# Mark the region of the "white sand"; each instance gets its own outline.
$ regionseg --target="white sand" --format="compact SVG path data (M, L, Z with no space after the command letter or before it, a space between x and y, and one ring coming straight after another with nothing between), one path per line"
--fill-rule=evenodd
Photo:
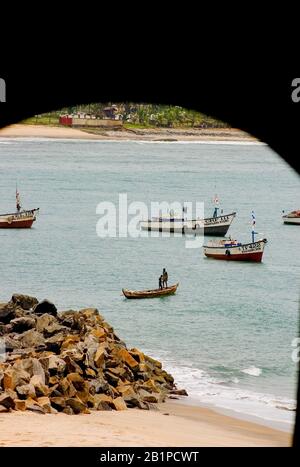
M27 412L0 413L0 446L129 446L200 446L290 446L292 435L253 423L236 419L216 413L209 409L169 402L161 405L159 411L143 411L136 409L132 409L120 412L111 411L107 412L93 412L88 415L75 415L71 416L63 414L49 415L43 415Z

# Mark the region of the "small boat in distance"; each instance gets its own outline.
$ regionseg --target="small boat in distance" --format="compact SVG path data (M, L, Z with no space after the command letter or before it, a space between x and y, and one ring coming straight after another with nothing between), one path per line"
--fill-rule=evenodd
M122 291L125 297L129 299L153 298L158 297L170 295L175 293L179 284L180 283L177 283L173 285L162 289L156 289L139 291L135 291L126 289L122 289Z
M291 211L291 212L287 214L282 216L283 222L285 224L300 225L300 210L294 210L296 211Z
M32 224L36 219L36 214L39 210L39 208L28 210L23 210L20 203L20 196L16 188L16 212L4 214L0 214L0 229L7 228L31 228Z
M265 238L255 241L255 236L258 233L254 231L255 225L255 216L252 210L252 242L248 243L241 243L236 240L228 239L216 241L211 241L207 243L209 244L203 246L205 256L210 257L215 259L231 261L244 261L261 262L265 246L267 242Z

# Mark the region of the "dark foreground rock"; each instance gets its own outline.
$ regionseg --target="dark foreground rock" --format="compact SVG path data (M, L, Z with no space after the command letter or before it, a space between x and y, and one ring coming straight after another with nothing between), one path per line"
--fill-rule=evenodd
M186 390L177 390L172 376L162 369L161 363L146 355L137 349L128 349L123 341L116 336L113 329L99 313L97 309L89 308L78 311L71 310L59 313L54 304L46 300L39 303L36 298L15 293L9 303L0 304L0 338L6 349L5 361L0 362L0 413L13 410L28 410L43 414L62 412L68 414L90 413L91 410L122 410L135 407L148 410L154 408L157 403L164 402L167 397L172 398L176 395L187 395Z

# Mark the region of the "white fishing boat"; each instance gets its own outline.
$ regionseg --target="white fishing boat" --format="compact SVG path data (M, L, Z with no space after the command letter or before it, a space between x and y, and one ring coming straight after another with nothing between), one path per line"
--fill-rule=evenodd
M284 224L287 224L300 225L300 210L294 210L296 211L291 211L291 212L287 214L282 216L282 217Z
M232 222L237 213L233 212L229 214L223 214L219 216L205 218L203 219L198 218L189 220L187 220L182 217L175 217L172 215L161 217L156 217L140 222L140 226L142 230L163 232L202 235L221 236L225 236Z

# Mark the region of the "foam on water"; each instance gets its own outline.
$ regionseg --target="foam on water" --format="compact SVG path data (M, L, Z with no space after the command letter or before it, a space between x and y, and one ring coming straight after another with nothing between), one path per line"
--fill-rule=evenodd
M257 368L253 366L252 367L242 370L243 373L253 376L260 376L262 372L263 371L259 368Z
M165 355L155 355L155 358L161 359L164 363L164 368L173 375L179 388L185 388L189 395L188 399L183 398L182 402L189 402L203 404L211 406L217 409L224 409L249 416L257 417L271 426L275 423L281 424L286 430L291 431L293 427L295 414L296 404L295 400L283 397L279 397L273 394L267 394L253 391L239 387L239 379L235 377L230 377L227 380L213 377L205 371L192 366L180 365L176 362L171 360Z

